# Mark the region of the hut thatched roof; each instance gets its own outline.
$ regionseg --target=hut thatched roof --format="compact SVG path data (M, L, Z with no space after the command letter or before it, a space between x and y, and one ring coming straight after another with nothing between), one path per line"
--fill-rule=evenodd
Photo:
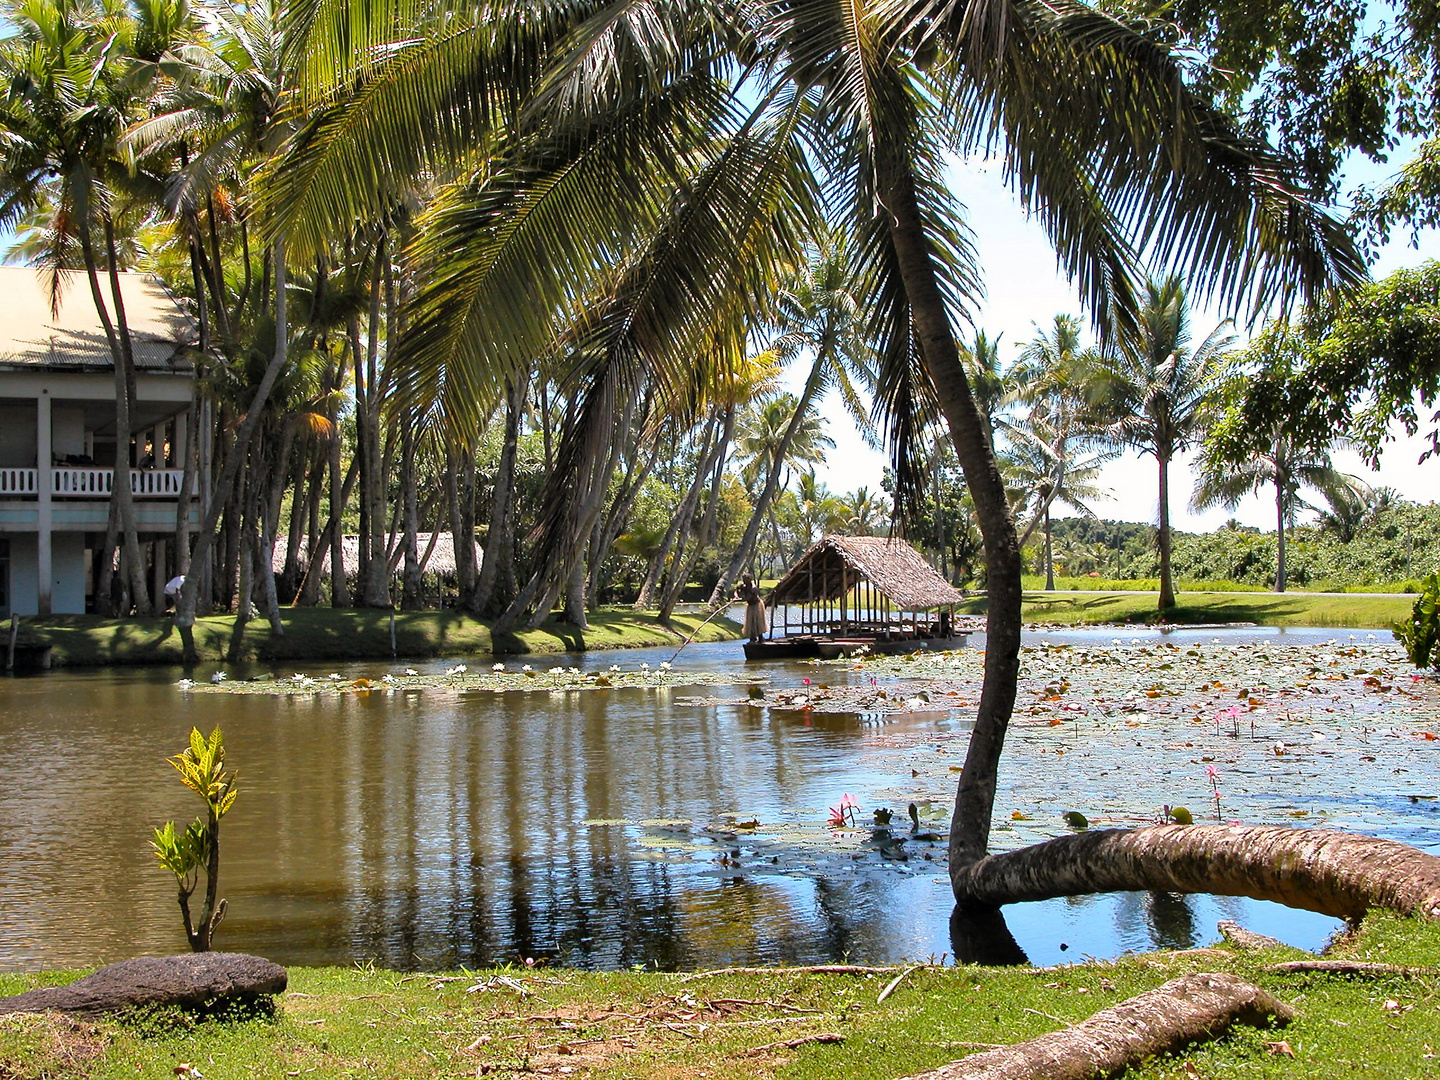
M424 568L424 573L455 577L457 568L454 551L453 532L443 530L435 538L434 548ZM357 573L359 566L359 537L354 535L343 535L342 540L345 572L350 575ZM287 534L278 534L272 556L272 565L276 574L282 573L287 553L288 539ZM431 533L416 533L419 555L423 561L431 544ZM322 572L329 572L330 552L328 544L320 554ZM300 558L301 567L307 565L307 554L302 543ZM400 538L387 536L387 542L398 543ZM477 569L480 562L479 547L477 543ZM397 573L402 569L397 565Z
M929 565L918 551L903 540L885 537L828 535L810 547L770 594L770 604L803 604L825 599L837 599L845 590L867 580L901 610L923 610L959 604L965 597Z

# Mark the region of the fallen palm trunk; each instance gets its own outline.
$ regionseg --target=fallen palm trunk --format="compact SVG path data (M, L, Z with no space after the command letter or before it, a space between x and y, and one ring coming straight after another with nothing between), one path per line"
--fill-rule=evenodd
M1101 830L1070 835L951 868L951 881L958 902L990 906L1101 892L1145 890L1247 896L1356 921L1373 907L1440 919L1440 859L1398 842L1332 831L1264 826L1190 826L1170 825L1127 830Z
M1094 1015L1070 1027L1025 1042L976 1054L913 1077L908 1080L1090 1080L1117 1075L1128 1067L1159 1054L1172 1053L1190 1045L1219 1037L1238 1023L1262 1028L1272 1020L1285 1023L1295 1015L1291 1008L1262 989L1231 975L1202 973L1182 976Z
M1274 973L1288 974L1303 973L1315 973L1362 977L1433 977L1440 976L1440 968L1430 967L1415 967L1373 962L1317 959L1292 961L1275 964L1265 970Z
M1249 930L1232 921L1222 920L1216 925L1223 938L1235 948L1245 950L1255 950L1285 947L1284 943L1275 938Z

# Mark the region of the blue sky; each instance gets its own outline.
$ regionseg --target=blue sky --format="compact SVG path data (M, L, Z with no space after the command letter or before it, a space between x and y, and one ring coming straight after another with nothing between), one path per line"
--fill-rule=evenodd
M987 295L978 310L977 326L992 336L1003 333L1001 363L1008 365L1040 326L1048 326L1057 313L1084 315L1078 294L1057 269L1053 250L1040 227L1026 217L1015 198L1002 183L998 164L956 162L948 172L952 190L968 210L968 222L976 237ZM1397 440L1386 447L1378 473L1369 472L1354 453L1337 452L1336 464L1376 485L1390 485L1412 500L1427 502L1440 497L1440 461L1416 462L1426 443L1420 438L1406 439L1396 427ZM837 445L816 473L833 491L848 491L865 484L878 491L885 458L864 445L834 395L821 404ZM1100 516L1117 520L1154 521L1158 495L1158 478L1154 460L1131 452L1107 466L1099 483L1114 496L1092 507ZM1201 531L1216 528L1232 515L1251 525L1274 528L1273 498L1249 496L1234 513L1221 509L1195 514L1187 507L1194 479L1189 458L1172 470L1170 494L1173 521L1179 528ZM1440 256L1440 235L1431 229L1421 235L1419 249L1408 246L1408 236L1385 247L1371 268L1378 278L1396 269ZM1381 182L1394 167L1364 163L1352 166L1347 184ZM1220 321L1219 313L1198 309L1192 313L1192 331L1197 342ZM1404 161L1399 153L1391 161Z

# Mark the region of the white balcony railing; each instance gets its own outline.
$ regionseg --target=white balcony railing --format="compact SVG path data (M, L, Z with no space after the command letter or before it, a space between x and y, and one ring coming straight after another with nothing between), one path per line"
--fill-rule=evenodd
M36 496L38 492L38 470L34 469L5 467L0 469L0 496Z
M106 468L55 467L52 471L52 492L56 497L109 498L113 485L113 470ZM131 491L138 498L175 498L180 495L183 482L183 469L131 469L130 474Z
M51 493L55 497L109 499L113 486L113 470L106 468L76 467L57 467L51 471ZM130 476L132 494L139 498L178 498L183 484L183 469L131 469ZM36 468L0 468L0 497L37 497L39 492L39 472ZM191 495L199 489L197 479Z

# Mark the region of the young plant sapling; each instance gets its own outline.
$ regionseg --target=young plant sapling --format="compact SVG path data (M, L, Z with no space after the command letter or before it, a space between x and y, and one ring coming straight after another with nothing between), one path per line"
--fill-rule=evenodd
M181 783L198 794L207 809L183 830L178 830L172 820L154 830L152 846L161 865L175 875L186 937L194 952L209 951L215 933L225 914L227 901L217 897L219 868L219 821L232 807L237 793L235 772L224 772L225 752L221 730L217 725L208 740L192 727L188 748L168 760L180 775ZM191 919L190 899L198 885L202 869L206 880L205 896L198 920Z

